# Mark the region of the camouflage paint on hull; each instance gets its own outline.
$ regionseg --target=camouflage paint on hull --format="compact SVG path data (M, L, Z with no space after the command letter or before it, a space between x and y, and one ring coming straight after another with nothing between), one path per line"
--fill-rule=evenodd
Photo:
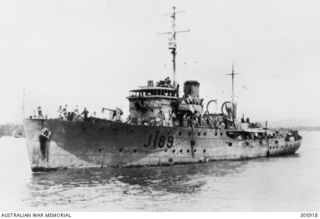
M175 127L166 127L134 125L104 120L100 120L84 122L74 122L54 119L50 120L32 119L25 119L24 124L26 140L32 171L38 171L62 168L101 167L121 167L165 165L214 161L221 160L234 160L259 157L272 156L294 153L300 148L301 140L288 142L283 138L279 138L256 140L238 140L230 138L225 133L229 130L223 129ZM48 128L52 133L47 145L45 156L41 153L40 146L39 137L43 128Z

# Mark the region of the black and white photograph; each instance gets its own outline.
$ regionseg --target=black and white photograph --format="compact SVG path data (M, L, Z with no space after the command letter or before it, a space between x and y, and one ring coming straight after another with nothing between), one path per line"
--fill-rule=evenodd
M71 218L73 213L150 212L209 212L238 217L236 213L292 213L297 218L318 218L320 208L320 2L315 0L131 0L0 0L0 218L36 217L49 218Z

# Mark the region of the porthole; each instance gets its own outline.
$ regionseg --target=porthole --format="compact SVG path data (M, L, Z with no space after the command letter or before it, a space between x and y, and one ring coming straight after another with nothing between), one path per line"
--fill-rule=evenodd
M190 137L191 133L191 132L189 132L188 134Z
M181 132L177 133L181 136L182 133Z
M120 154L122 151L122 149L119 149Z
M246 145L249 146L251 144L248 142L246 142Z
M181 148L180 153L183 153L183 150Z
M176 150L174 149L173 148L172 153L175 153Z
M135 149L132 151L135 153L138 151Z
M188 153L191 151L188 149L187 152Z
M199 136L202 134L199 132L198 135Z
M205 150L204 148L203 153L206 153L206 149Z
M228 146L232 146L232 143L230 142L229 141Z
M167 149L165 149L164 152L167 152Z
M223 132L221 132L220 135L223 136Z
M278 141L276 139L275 144L278 144Z
M217 136L217 132L215 132L215 136Z
M174 159L170 158L168 160L169 163L173 162L173 160Z
M206 136L207 134L205 131L203 135Z
M194 149L193 152L196 152L198 150Z

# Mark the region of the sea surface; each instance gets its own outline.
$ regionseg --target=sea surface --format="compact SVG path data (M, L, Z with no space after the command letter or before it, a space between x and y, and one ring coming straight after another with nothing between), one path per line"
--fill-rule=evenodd
M320 211L320 132L301 132L303 138L302 146L295 155L282 157L264 158L240 161L222 161L203 164L193 164L164 167L132 168L116 169L112 168L101 168L70 170L62 170L44 173L31 173L25 142L24 138L0 137L0 211L123 211L302 211Z

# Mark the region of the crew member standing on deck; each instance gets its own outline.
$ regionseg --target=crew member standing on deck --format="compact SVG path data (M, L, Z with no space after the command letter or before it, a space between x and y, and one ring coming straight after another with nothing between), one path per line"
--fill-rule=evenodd
M77 120L76 119L79 115L79 111L78 106L77 104L74 110L73 120Z
M41 106L38 106L37 111L38 109L38 118L41 119L43 118L42 110Z
M83 111L80 115L84 114L83 115L84 121L88 120L88 116L89 112L86 108L86 106Z
M62 111L64 119L67 120L67 115L68 117L67 112L67 105L66 103Z
M59 108L57 112L58 112L58 117L61 121L63 119L63 115L62 112L63 114L62 107L63 106L59 106Z
M165 116L162 110L160 109L158 114L157 117L159 118L158 122L159 120L159 125L162 126L164 125L165 120Z

